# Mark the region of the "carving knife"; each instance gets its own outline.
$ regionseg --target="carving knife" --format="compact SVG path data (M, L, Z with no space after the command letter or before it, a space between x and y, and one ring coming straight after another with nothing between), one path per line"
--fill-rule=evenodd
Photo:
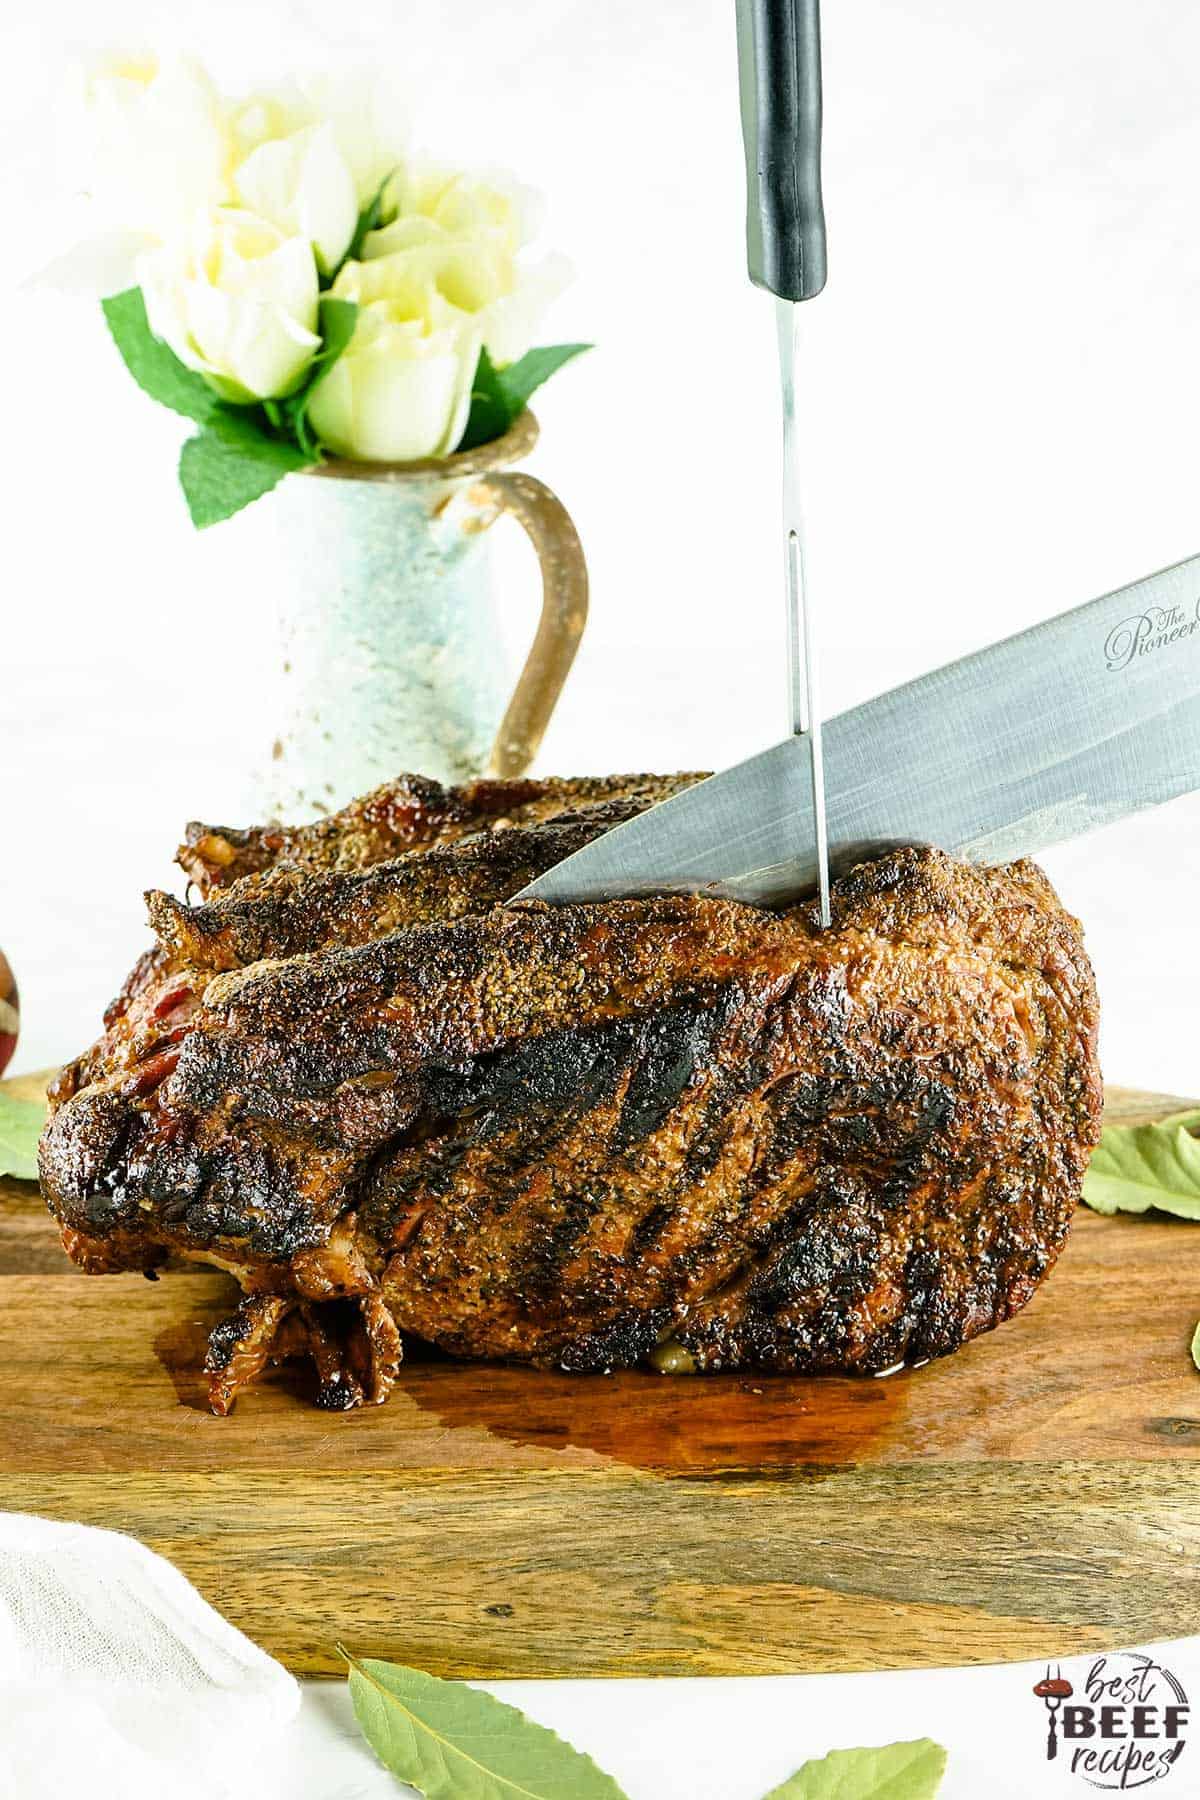
M1198 556L914 680L827 722L825 748L830 853L836 870L896 844L937 845L971 862L1005 863L1200 788L1200 560ZM661 892L709 892L763 905L781 905L814 890L818 876L811 826L811 771L804 740L791 736L774 747L699 783L601 837L524 888L520 897L565 903Z
M820 164L822 105L819 0L736 0L739 81L747 186L747 252L750 280L775 296L783 429L783 506L790 730L805 742L811 794L809 821L814 844L821 923L829 924L828 867L821 723L817 687L814 617L806 573L797 392L800 338L800 304L821 292L826 280L826 247Z

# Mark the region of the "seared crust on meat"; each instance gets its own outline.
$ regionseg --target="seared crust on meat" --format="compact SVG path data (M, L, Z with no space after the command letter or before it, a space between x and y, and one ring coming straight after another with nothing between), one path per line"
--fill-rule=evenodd
M404 926L498 904L594 837L704 777L685 773L516 781L479 781L456 789L419 776L403 775L313 826L234 829L191 824L177 858L202 896L216 894L214 904L191 907L159 890L146 894L150 922L158 942L141 957L105 1014L102 1038L61 1071L50 1094L58 1105L111 1069L147 1062L155 1046L167 1050L177 1041L178 1005L203 990L209 972L341 944L362 943ZM445 851L460 848L463 861L446 862ZM429 853L435 858L427 871L418 860Z
M450 789L422 776L404 775L353 802L330 818L297 828L273 824L244 830L190 823L176 858L203 897L243 877L282 864L306 870L345 871L365 868L411 850L456 842L467 835L512 825L534 824L596 804L624 802L638 812L704 778L697 773L667 776L650 775L479 781Z
M206 904L190 907L169 894L153 891L146 895L150 923L161 944L182 961L214 971L236 969L267 957L288 957L328 948L366 943L395 931L486 910L506 900L551 867L643 809L644 801L616 799L584 806L576 813L537 824L495 830L355 869L315 870L286 864L240 880Z
M71 1256L92 1269L150 1268L172 1253L230 1268L250 1298L240 1317L215 1333L209 1368L216 1411L267 1361L303 1352L316 1363L321 1404L342 1407L387 1394L406 1334L461 1356L517 1359L584 1372L649 1361L663 1368L872 1371L947 1353L1020 1308L1059 1254L1100 1122L1096 995L1078 927L1032 864L980 871L932 850L902 850L860 867L834 885L832 929L820 931L811 905L776 914L713 898L678 896L560 907L500 904L555 860L691 778L508 786L503 829L480 835L481 801L446 800L423 845L375 857L387 834L366 828L362 803L346 836L319 825L290 835L276 862L194 909L151 895L160 949L59 1097L40 1152L44 1188ZM265 834L238 833L234 856L263 852ZM427 796L430 786L408 779L383 792ZM448 836L453 811L474 828Z

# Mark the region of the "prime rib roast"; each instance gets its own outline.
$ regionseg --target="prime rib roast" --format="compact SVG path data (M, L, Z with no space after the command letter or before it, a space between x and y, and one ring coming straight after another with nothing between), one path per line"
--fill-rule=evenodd
M1096 995L1079 928L1032 863L983 871L930 849L903 849L862 864L834 885L831 928L821 930L811 902L773 913L708 896L670 896L562 906L504 903L555 861L698 776L478 783L457 789L406 776L314 826L234 830L192 825L179 855L198 902L147 896L156 941L107 1013L103 1037L58 1078L41 1150L42 1183L69 1256L89 1272L145 1271L185 1257L230 1271L244 1290L240 1310L212 1333L208 1363L212 1407L221 1414L267 1361L310 1356L320 1405L338 1410L387 1397L408 1338L460 1357L517 1360L579 1373L643 1364L663 1370L877 1371L946 1354L1018 1311L1057 1258L1100 1121Z

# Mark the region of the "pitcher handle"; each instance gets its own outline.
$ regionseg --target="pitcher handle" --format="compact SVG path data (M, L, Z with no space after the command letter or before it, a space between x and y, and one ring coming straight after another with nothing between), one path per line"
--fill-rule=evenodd
M488 472L473 485L471 498L513 515L526 530L540 562L543 584L542 610L535 638L498 730L486 771L488 777L513 778L523 775L536 754L572 664L586 623L588 604L588 577L582 546L572 519L554 493L540 480L521 472Z

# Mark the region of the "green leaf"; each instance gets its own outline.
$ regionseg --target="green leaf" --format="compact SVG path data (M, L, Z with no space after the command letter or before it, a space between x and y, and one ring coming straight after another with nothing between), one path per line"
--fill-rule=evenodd
M588 344L578 343L539 347L532 349L519 359L499 370L498 379L509 401L514 419L524 409L533 393L564 365L592 347Z
M321 299L319 309L319 329L323 342L311 365L308 379L297 394L280 403L267 403L269 417L273 406L278 416L271 421L289 431L310 461L318 459L319 447L308 421L308 408L313 396L353 337L358 315L358 304L326 295Z
M388 1662L355 1659L338 1646L350 1666L349 1683L354 1712L365 1737L385 1767L430 1800L627 1800L615 1782L592 1761L551 1731L528 1720L519 1711L471 1687Z
M513 364L497 370L485 346L481 349L472 386L471 406L466 427L457 449L464 452L503 436L524 409L530 397L557 369L592 346L585 344L569 344L534 348Z
M509 397L502 384L485 346L481 348L472 385L471 404L467 423L457 448L458 452L470 450L501 436L507 431L514 417Z
M141 290L135 287L102 302L109 329L127 366L142 389L163 404L200 424L204 428L182 448L179 474L193 522L200 528L227 518L275 486L286 473L312 465L321 454L307 422L307 409L313 394L352 338L358 310L354 303L326 296L320 301L321 348L299 393L283 401L269 400L261 406L234 406L223 402L200 376L185 367L168 347L151 333Z
M354 302L326 295L319 303L319 331L323 341L321 350L316 354L304 391L307 396L318 386L347 347L353 337L358 315L358 305Z
M939 1790L946 1768L947 1752L932 1740L924 1739L881 1747L832 1751L826 1757L806 1763L796 1774L766 1796L764 1800L930 1800Z
M1189 1220L1200 1220L1200 1140L1193 1133L1200 1125L1200 1112L1185 1112L1151 1125L1131 1127L1105 1126L1083 1181L1083 1198L1090 1207L1102 1213L1144 1212L1153 1207Z
M19 1099L0 1090L0 1175L8 1175L24 1180L35 1180L37 1176L37 1144L47 1116L46 1107Z
M391 170L383 179L368 205L359 214L357 224L349 246L342 262L360 259L366 235L379 228L383 221L384 194L396 170Z
M1193 1133L1200 1133L1200 1108L1183 1110L1168 1116L1159 1122L1160 1126L1169 1127L1182 1126Z
M310 466L316 458L287 441L268 436L253 419L222 411L182 447L179 468L180 479L193 523L200 529L228 518L277 485L286 474Z
M102 304L109 330L130 373L143 391L168 408L202 424L220 413L222 408L217 396L200 375L187 368L163 342L154 336L149 327L144 301L140 288L135 287L105 299Z

